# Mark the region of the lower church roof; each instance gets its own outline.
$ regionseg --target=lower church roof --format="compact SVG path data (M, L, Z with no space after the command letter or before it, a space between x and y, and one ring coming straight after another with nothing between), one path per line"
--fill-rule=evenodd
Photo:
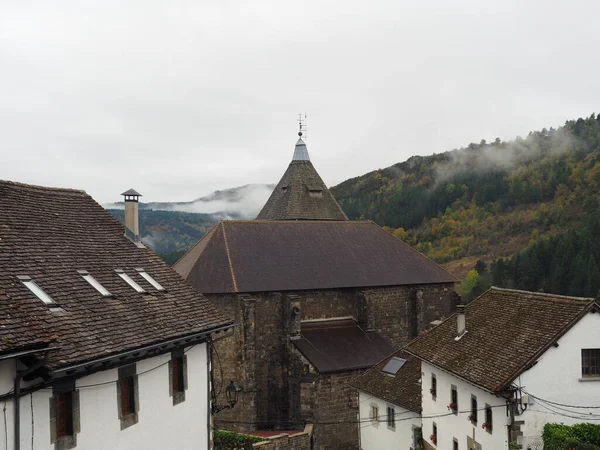
M335 372L361 369L372 366L391 353L395 349L376 332L365 332L351 319L340 319L323 321L301 323L301 338L291 341L298 349L320 373Z

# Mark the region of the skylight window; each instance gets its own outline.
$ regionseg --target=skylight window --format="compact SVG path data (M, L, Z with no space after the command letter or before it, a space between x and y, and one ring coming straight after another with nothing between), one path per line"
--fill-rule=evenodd
M156 289L160 291L162 291L166 289L155 280L147 273L145 271L143 268L136 268L137 272L149 283Z
M46 293L28 276L18 276L17 278L39 299L45 304L50 305L55 304L55 301Z
M115 269L115 272L131 287L138 292L142 293L146 291L137 283L126 274L123 270L119 269Z
M393 357L386 363L387 364L383 367L382 372L389 375L395 376L399 370L406 362L406 360L398 357Z
M103 296L108 297L113 295L105 288L92 276L85 270L78 270L78 272L82 277L85 281L86 281L93 287Z

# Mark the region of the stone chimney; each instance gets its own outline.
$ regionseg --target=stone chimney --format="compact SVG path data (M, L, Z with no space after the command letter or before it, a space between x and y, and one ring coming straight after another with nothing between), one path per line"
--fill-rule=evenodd
M125 235L133 241L135 242L139 241L139 205L138 201L140 196L143 195L132 189L120 194L124 196L125 206L124 211L125 221Z
M457 321L457 336L460 337L467 331L466 328L465 305L461 304L460 304L458 305L457 306L457 315L456 313Z

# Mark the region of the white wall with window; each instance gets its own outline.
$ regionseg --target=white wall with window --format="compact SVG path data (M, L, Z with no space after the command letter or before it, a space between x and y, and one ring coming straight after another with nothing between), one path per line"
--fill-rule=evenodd
M65 382L24 396L20 399L21 448L34 448L38 450L65 450L69 448L127 450L136 449L161 450L169 448L188 449L208 449L208 427L209 387L207 368L207 343L200 343L181 352L168 353L97 373L77 379L74 383ZM6 421L0 416L0 436L5 435L9 450L14 449L14 410L12 398L0 403L0 415L6 413ZM12 390L15 371L15 360L0 361L0 395Z
M539 442L545 422L555 422L569 424L589 421L590 415L600 415L600 408L586 408L600 405L599 395L600 385L600 313L589 313L559 339L556 346L552 346L540 357L535 365L515 380L515 384L522 387L523 391L530 393L528 406L524 413L515 418L525 422L521 429L523 433L522 442L526 444Z
M429 364L422 362L422 414L423 438L427 443L435 448L444 449L508 449L507 409L505 400L464 381ZM476 405L475 412L471 409Z
M414 429L420 427L421 421L419 414L366 393L359 391L360 437L362 450L398 449L407 450L414 446ZM391 408L391 417L387 414Z

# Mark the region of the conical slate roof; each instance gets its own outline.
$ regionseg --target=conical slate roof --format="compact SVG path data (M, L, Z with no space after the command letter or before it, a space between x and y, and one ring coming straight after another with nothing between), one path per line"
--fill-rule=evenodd
M319 175L310 161L305 142L300 137L296 144L293 159L265 205L256 218L262 220L349 220Z

